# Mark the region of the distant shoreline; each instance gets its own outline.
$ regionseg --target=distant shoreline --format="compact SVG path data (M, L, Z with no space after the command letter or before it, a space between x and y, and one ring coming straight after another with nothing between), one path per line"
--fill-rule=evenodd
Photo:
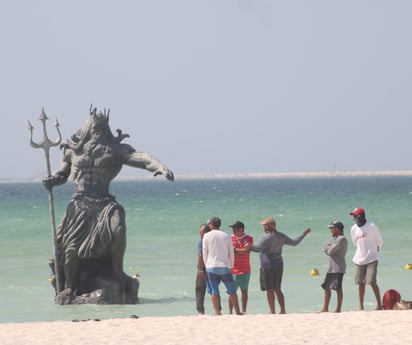
M387 176L412 176L412 170L393 170L388 171L345 171L323 172L300 172L256 173L227 173L205 174L175 174L175 180L204 179L226 179L234 178L238 179L245 178L243 179L254 178L308 178L331 177L364 177ZM119 176L114 180L121 181L153 180L153 176L149 173L144 176ZM43 178L35 177L36 178L16 179L0 179L0 183L24 183L41 182Z
M412 170L403 170L401 171L355 171L323 172L295 172L273 173L244 173L222 174L207 174L177 175L176 178L183 179L209 179L218 178L216 179L225 178L292 178L325 177L335 177L378 176L412 176Z

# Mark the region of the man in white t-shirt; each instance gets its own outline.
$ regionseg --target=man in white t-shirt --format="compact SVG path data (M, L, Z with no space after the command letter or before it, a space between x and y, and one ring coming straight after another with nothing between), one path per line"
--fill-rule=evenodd
M241 315L237 296L233 278L231 271L234 261L234 249L230 235L220 230L221 220L217 217L213 217L209 219L208 224L211 230L203 236L203 258L206 270L207 279L210 284L210 292L213 306L216 315L221 315L219 292L219 285L222 281L227 289L227 293L231 302L235 308L236 314Z
M359 287L359 300L360 310L364 310L364 305L365 285L370 284L373 291L377 302L376 310L382 310L382 305L379 288L376 281L378 261L378 251L382 248L383 240L378 227L373 222L367 221L364 209L357 207L350 214L355 222L351 229L351 235L352 241L356 248L356 251L352 261L356 264L355 282Z

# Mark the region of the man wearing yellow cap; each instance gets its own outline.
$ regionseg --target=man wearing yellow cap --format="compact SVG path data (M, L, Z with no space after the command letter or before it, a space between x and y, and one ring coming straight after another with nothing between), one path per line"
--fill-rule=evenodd
M307 234L311 232L311 228L306 228L302 235L294 239L290 238L276 229L276 222L274 218L269 217L260 222L263 226L265 234L258 244L259 245L251 245L251 251L259 252L261 266L260 273L260 282L261 290L267 292L267 299L270 311L271 314L275 314L275 296L277 297L280 308L280 313L285 315L285 304L283 292L281 290L281 285L283 273L283 264L282 249L285 244L288 245L295 246L299 244Z

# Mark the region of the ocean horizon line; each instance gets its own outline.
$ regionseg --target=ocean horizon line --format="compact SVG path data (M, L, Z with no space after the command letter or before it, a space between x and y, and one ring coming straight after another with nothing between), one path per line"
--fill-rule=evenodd
M254 173L204 173L182 174L175 174L175 180L206 179L216 179L229 178L237 179L246 178L244 179L253 178L309 178L332 177L364 177L387 176L412 176L412 170L381 170L377 171L372 170L368 171L342 171L320 172L276 172ZM0 178L0 183L24 183L41 182L43 178L37 177L31 178ZM150 174L145 176L141 175L131 176L117 176L114 180L123 181L148 180L154 177Z

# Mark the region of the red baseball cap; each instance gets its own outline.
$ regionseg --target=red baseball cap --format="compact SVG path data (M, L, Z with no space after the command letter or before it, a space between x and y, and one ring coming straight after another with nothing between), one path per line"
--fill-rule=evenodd
M362 214L364 215L365 213L364 209L359 207L357 208L356 208L349 214L353 216L358 216Z

